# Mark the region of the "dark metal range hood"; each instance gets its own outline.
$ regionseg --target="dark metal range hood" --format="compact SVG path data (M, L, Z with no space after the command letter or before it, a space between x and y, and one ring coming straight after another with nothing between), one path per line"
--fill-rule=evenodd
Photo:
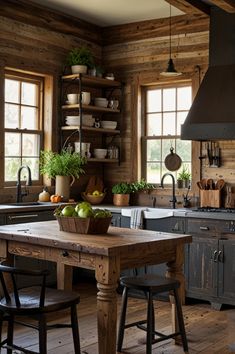
M235 139L235 14L228 13L216 7L211 7L210 28L209 57L209 67L206 73L184 123L181 127L181 139L186 140L226 140Z

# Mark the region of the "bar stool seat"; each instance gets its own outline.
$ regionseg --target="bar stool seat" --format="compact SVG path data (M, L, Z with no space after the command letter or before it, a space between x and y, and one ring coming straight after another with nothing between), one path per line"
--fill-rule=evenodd
M152 354L152 344L181 335L184 352L188 352L188 345L185 330L183 317L181 304L179 299L178 290L180 286L180 281L169 278L166 278L150 274L147 275L130 277L126 276L120 278L120 284L124 287L123 289L121 311L119 326L117 348L118 352L122 352L124 333L125 329L135 326L147 332L146 349L146 354ZM177 312L177 318L179 326L179 331L168 335L163 334L155 330L155 324L153 300L153 296L164 292L171 292L174 298ZM129 291L131 289L143 291L147 299L148 304L147 309L147 319L126 324L126 316L128 297L130 296Z

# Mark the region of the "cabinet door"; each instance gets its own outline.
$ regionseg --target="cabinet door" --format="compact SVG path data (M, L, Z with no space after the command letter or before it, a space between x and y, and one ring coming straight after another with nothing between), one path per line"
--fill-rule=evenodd
M218 288L218 297L222 298L222 302L234 304L235 302L235 240L219 240L218 257L219 275Z
M115 227L121 227L121 214L119 213L112 213L111 225Z
M208 300L213 296L217 296L217 264L216 260L218 249L218 242L216 239L200 236L194 236L193 241L188 247L188 254L186 272L186 296L193 297Z

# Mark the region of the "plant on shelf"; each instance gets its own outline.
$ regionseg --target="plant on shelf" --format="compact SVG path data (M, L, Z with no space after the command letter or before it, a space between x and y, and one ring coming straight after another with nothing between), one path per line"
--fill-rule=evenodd
M133 191L133 188L131 183L125 182L121 182L117 184L116 184L112 187L113 199L113 204L117 206L125 206L129 205L130 193L134 192Z
M180 171L177 175L177 182L178 188L188 188L190 183L191 175L187 166L185 165L183 165L181 170Z
M149 183L144 179L140 179L142 180L134 182L132 184L132 191L134 192L145 191L143 192L149 191L153 189L154 189L154 185Z
M63 200L69 199L70 186L75 182L75 178L79 178L81 174L85 173L82 166L86 165L86 159L78 153L72 153L63 149L60 153L45 150L40 152L40 173L56 180L55 187L55 194L63 196ZM70 181L72 177L72 183Z
M66 62L71 68L73 74L80 74L78 73L86 74L87 72L87 68L91 68L94 67L94 61L93 56L90 50L86 47L82 46L83 47L72 49L68 54Z

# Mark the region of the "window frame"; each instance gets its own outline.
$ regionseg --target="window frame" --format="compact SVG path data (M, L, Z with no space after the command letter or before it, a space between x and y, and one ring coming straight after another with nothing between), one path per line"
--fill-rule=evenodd
M40 142L39 147L39 151L43 150L44 142L44 94L45 82L44 77L40 75L35 73L30 74L25 72L11 69L5 69L3 83L4 81L4 89L5 87L5 80L10 79L15 80L20 82L20 89L21 91L22 82L32 83L38 86L37 106L38 110L38 129L31 129L23 128L25 129L13 128L5 128L5 105L7 102L5 99L5 93L3 99L4 106L3 125L3 165L2 163L3 171L3 187L8 187L15 186L16 181L5 181L5 157L6 159L5 152L5 133L16 133L20 134L20 139L22 139L23 134L35 134L39 136ZM32 183L34 185L43 185L43 177L39 174L39 180L33 180ZM14 103L19 106L21 111L22 102L19 103ZM24 156L20 155L20 159L24 158ZM17 181L17 175L16 178Z
M192 94L192 101L193 99L193 87L192 80L183 80L185 81L178 82L162 83L151 85L145 85L141 87L141 118L142 116L141 123L141 178L147 179L147 141L150 140L160 139L162 145L162 140L174 140L173 146L175 153L175 146L176 139L180 139L180 135L163 135L147 136L147 91L157 89L178 88L182 87L191 86ZM191 146L191 171L192 169L192 144ZM162 166L165 161L161 161L161 172L162 170ZM157 186L159 183L150 182ZM165 112L162 109L161 113ZM168 186L172 186L169 183ZM177 99L177 94L176 96L176 101ZM176 102L176 107L177 105L177 100ZM172 171L167 171L170 173ZM163 114L162 117L163 120ZM174 175L174 170L173 173Z

